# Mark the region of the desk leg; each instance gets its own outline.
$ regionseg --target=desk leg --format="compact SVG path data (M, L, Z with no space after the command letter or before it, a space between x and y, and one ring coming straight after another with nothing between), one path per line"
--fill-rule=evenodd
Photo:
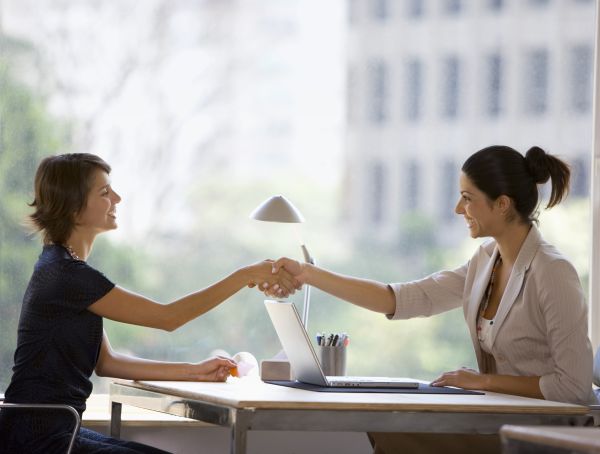
M247 432L250 426L251 414L247 414L245 410L235 411L234 418L234 422L232 426L231 434L232 434L230 450L231 454L246 454L247 444Z
M117 402L112 401L111 404L111 413L110 432L110 436L117 439L120 439L121 422L122 404Z

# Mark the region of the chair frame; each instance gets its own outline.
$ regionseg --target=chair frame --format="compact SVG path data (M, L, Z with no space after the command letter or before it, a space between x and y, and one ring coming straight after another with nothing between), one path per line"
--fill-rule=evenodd
M63 404L41 404L19 403L4 403L4 399L0 396L0 409L5 408L18 409L51 409L67 411L72 414L75 423L73 428L73 432L70 439L66 454L70 454L74 445L75 440L81 425L81 419L79 413L71 406Z

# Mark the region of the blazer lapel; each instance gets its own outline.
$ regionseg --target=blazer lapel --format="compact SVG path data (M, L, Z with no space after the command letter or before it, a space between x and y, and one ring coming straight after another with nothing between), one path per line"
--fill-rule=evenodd
M467 323L475 351L480 371L483 365L482 354L476 328L478 310L489 281L493 267L495 259L498 253L496 246L490 256L485 248L481 248L481 255L478 259L476 276L470 293L466 316Z
M532 226L522 246L510 276L505 290L499 305L491 334L491 342L493 346L497 334L521 291L526 274L541 242L541 236L538 229L534 226Z

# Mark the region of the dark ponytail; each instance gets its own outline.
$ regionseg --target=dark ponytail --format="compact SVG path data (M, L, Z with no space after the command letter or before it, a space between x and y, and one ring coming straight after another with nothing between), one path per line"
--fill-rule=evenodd
M546 153L541 147L534 146L528 150L525 157L511 147L495 145L480 150L467 159L463 165L462 170L473 183L493 201L502 195L506 195L512 199L519 217L523 222L530 223L536 220L536 212L538 205L539 195L537 185L546 183L550 178L552 187L550 198L546 208L550 208L561 202L566 196L569 190L570 172L568 165L554 156Z
M568 165L561 160L552 155L548 154L540 147L534 146L527 151L525 157L525 161L528 169L534 180L538 184L546 183L550 178L552 181L550 198L546 208L548 209L560 203L567 194L569 190L570 176L570 170Z

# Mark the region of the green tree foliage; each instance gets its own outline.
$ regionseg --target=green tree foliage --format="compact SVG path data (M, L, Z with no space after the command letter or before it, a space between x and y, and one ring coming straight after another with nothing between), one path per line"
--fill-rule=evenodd
M39 252L39 244L28 236L22 224L27 212L27 205L32 199L32 184L36 166L42 156L56 152L62 145L58 124L50 118L44 106L42 97L31 88L18 81L16 73L20 64L34 58L34 51L24 43L12 40L5 36L0 36L0 253L0 364L11 364L16 340L16 323L23 294L36 257ZM3 367L0 370L0 389L4 389L10 377L10 371Z
M0 366L0 392L5 389L10 380L13 355L16 344L18 319L23 296L35 262L40 252L40 241L28 233L23 221L31 210L27 205L33 200L33 184L35 171L40 160L45 156L68 151L68 144L65 133L67 126L51 116L46 109L43 95L22 81L22 74L29 71L36 56L35 51L25 43L0 35ZM135 263L141 263L140 254L103 240L97 243L92 264L123 285L137 287L140 280ZM108 328L117 335L127 331L125 325Z

